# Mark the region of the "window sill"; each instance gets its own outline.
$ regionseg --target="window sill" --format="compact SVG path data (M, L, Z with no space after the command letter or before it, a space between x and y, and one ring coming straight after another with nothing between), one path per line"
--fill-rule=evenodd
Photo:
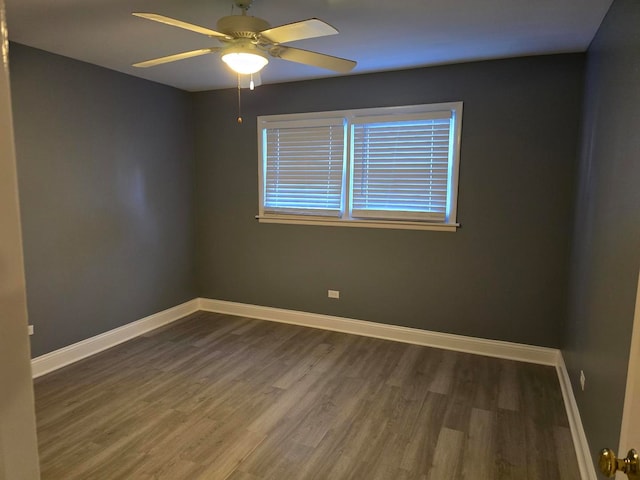
M370 228L413 230L442 231L449 232L455 232L461 225L457 223L451 224L442 224L411 221L364 220L339 220L326 217L320 218L316 218L301 216L267 215L257 215L255 218L261 223L272 223L302 225L331 226L347 227Z

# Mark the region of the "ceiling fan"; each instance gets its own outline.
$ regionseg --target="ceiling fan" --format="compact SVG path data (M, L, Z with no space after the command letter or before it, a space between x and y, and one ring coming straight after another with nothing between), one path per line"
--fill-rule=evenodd
M242 14L222 17L217 22L217 31L154 13L132 13L135 16L181 28L205 35L221 42L222 46L205 48L179 53L133 64L134 67L149 67L197 56L219 52L223 61L238 74L249 75L257 74L268 62L271 57L322 68L342 73L350 72L356 65L354 61L320 53L282 45L289 42L337 34L338 30L321 20L314 18L283 25L272 28L268 22L260 18L247 15L253 0L235 0L235 5L241 10Z

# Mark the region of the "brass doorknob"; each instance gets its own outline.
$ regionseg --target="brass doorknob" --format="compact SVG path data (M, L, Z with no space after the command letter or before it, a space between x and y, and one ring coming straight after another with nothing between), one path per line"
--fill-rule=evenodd
M614 477L616 472L619 471L625 473L630 480L640 480L640 469L638 453L633 449L629 451L627 457L623 459L619 459L612 450L605 448L600 453L599 466L602 473L608 477Z

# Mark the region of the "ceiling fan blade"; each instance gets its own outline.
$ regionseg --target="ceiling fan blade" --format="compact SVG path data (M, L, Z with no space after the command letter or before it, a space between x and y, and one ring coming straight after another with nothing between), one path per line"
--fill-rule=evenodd
M227 35L207 28L185 22L161 15L150 13L133 12L132 15L154 21L181 28L212 37L227 37Z
M188 58L202 55L215 52L221 49L213 46L212 48L207 48L190 51L158 58L145 61L133 64L132 66L144 68L158 65L171 62Z
M271 54L275 57L290 61L332 70L341 73L348 73L356 66L357 62L350 60L310 51L289 47L279 46L272 50Z
M305 39L331 35L340 33L332 26L323 21L316 18L309 19L272 28L260 32L261 36L274 43L285 43Z

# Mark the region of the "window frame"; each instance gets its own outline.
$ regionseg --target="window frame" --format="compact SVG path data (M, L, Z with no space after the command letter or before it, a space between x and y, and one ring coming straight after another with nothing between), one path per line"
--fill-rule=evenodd
M446 231L455 232L460 225L457 221L457 199L458 195L463 101L442 103L329 111L257 116L259 213L256 217L260 223L275 223L313 225ZM370 218L351 217L353 178L353 124L362 123L363 118L401 121L407 118L415 119L424 114L424 118L432 118L434 112L451 112L451 129L449 141L450 160L448 164L448 182L446 211L444 221L430 220ZM345 146L342 187L342 211L340 217L292 213L280 214L265 211L265 175L266 161L265 142L267 129L291 125L316 124L323 121L335 121L340 119L344 121Z

